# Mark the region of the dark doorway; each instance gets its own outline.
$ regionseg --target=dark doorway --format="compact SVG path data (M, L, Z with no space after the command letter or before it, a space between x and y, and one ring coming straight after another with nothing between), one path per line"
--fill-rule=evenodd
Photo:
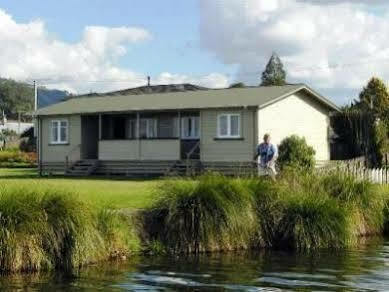
M186 158L193 159L200 159L200 148L198 145L199 139L186 139L181 140L181 159L188 159ZM192 152L188 158L188 154L192 151Z
M82 116L81 120L82 124L81 131L81 139L82 143L81 147L82 151L82 159L98 159L98 152L99 130L99 116Z

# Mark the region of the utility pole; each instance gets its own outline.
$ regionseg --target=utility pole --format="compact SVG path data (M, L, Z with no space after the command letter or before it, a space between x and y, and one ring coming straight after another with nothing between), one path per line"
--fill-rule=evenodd
M37 88L37 84L35 80L33 81L34 89L34 111L37 111L38 107L38 97L37 92L38 94Z
M150 78L151 80L150 76L147 76L147 81L149 87L150 85Z

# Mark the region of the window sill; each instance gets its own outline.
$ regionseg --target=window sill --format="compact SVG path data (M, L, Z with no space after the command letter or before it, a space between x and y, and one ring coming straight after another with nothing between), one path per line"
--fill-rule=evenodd
M66 146L71 145L67 142L65 143L50 143L47 145L52 146Z
M146 140L177 140L180 138L176 137L159 137L157 138L138 138L140 139L135 138L121 139L102 139L98 141L129 141Z
M242 137L215 137L214 140L217 141L221 141L225 140L230 141L242 141L245 139Z

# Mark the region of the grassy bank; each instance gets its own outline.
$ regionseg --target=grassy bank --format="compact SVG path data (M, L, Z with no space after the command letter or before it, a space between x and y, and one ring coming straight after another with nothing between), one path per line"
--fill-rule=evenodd
M388 222L388 199L385 189L364 181L357 181L351 177L339 173L324 175L286 173L276 181L257 179L231 179L216 175L204 177L195 182L188 180L179 180L167 183L160 187L160 199L147 214L145 224L150 236L149 241L160 249L175 253L185 253L218 250L232 250L244 248L277 248L299 250L310 250L324 248L345 248L355 245L361 236L382 234Z
M389 187L382 187L338 174L321 175L286 173L275 182L264 179L234 179L211 174L197 179L181 179L138 181L95 179L40 178L31 170L0 170L0 268L1 272L32 271L58 269L71 271L87 264L114 258L128 257L135 252L142 251L162 253L195 253L207 251L270 248L288 249L307 251L322 248L340 249L356 245L361 236L381 234L389 231Z
M57 189L37 188L22 186L12 186L1 184L0 189L0 271L4 273L13 272L36 271L58 269L65 271L71 271L87 264L118 257L123 257L138 249L139 243L131 222L131 217L116 211L93 207L80 200L70 193Z

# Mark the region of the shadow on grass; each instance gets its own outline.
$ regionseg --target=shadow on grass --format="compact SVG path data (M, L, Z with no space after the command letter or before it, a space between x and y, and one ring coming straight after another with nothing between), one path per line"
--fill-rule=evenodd
M45 180L49 179L80 180L101 180L124 181L131 181L135 182L150 181L164 179L164 177L137 177L115 176L97 176L93 175L89 176L67 176L62 174L42 175L40 176L37 169L31 168L0 168L0 180L3 179L45 179Z

